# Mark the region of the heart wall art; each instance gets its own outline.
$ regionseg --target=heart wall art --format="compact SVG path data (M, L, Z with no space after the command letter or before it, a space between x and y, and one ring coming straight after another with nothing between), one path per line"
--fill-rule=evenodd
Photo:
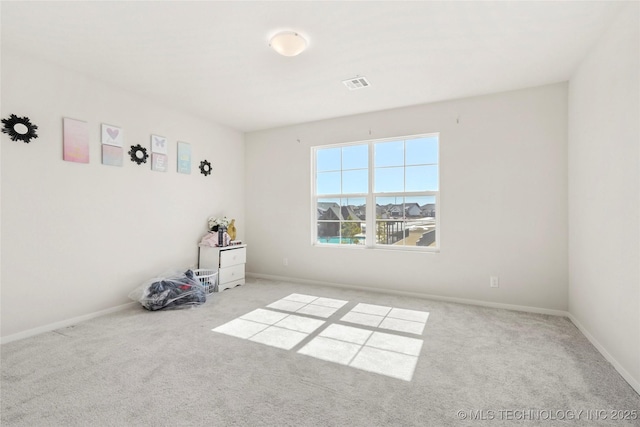
M124 146L124 139L123 130L120 128L112 125L102 124L102 135L101 140L102 144L110 145L120 147Z

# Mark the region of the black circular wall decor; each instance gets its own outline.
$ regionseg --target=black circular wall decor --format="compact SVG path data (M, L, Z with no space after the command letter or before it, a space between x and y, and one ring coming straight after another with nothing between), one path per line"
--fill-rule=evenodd
M132 162L136 162L139 165L146 162L149 156L148 156L146 148L144 148L139 144L135 145L137 146L131 146L131 150L128 153L130 156Z
M29 143L31 139L38 138L36 131L38 127L37 125L31 123L28 117L19 117L12 113L8 119L2 119L3 127L2 132L8 134L14 142L20 140L26 143Z
M210 175L212 170L211 163L206 160L204 160L200 162L200 166L199 167L202 174L206 176Z

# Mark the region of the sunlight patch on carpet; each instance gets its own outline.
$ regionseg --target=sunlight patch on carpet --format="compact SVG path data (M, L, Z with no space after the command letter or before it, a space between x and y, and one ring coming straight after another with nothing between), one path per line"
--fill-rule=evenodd
M292 294L284 298L268 305L267 308L271 308L281 310L300 313L324 318L328 318L344 305L348 303L348 301L299 294Z
M212 331L286 350L296 350L299 354L411 382L423 343L422 339L395 334L389 331L395 331L405 334L421 335L428 319L429 312L359 303L341 317L333 315L350 302L341 300L294 293L270 304L217 327ZM353 324L348 326L341 322Z
M366 304L359 304L348 313L342 317L342 321L361 325L377 327L384 329L421 335L428 318L429 313L425 312L382 306Z

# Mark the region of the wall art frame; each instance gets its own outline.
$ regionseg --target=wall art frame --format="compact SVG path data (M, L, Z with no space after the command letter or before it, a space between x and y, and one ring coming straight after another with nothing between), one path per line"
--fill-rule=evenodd
M184 174L191 174L191 145L188 143L179 141L177 144L177 172Z
M131 147L128 153L130 156L130 160L140 165L143 163L146 163L149 156L147 152L147 149L143 147L139 144Z
M151 152L153 153L168 154L168 142L166 137L161 136L152 134L151 137Z
M124 143L124 135L123 130L119 127L102 123L101 126L101 143L103 144L115 146L119 147L123 147Z
M63 160L78 163L89 163L90 158L89 145L89 130L88 123L85 121L64 117L63 120Z
M199 166L201 174L205 176L209 176L210 175L212 171L212 167L211 163L207 160L204 160L200 162L200 166Z
M8 134L12 141L22 141L25 143L29 143L33 139L38 138L37 132L38 126L32 123L28 117L20 117L14 114L11 114L8 119L2 119L3 126L2 133Z

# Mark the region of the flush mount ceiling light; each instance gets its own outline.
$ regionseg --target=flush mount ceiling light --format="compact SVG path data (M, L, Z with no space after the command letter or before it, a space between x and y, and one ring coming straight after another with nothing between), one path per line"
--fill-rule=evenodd
M275 51L284 56L290 57L298 55L306 49L307 45L306 39L296 32L290 31L285 31L277 34L272 37L269 44Z

